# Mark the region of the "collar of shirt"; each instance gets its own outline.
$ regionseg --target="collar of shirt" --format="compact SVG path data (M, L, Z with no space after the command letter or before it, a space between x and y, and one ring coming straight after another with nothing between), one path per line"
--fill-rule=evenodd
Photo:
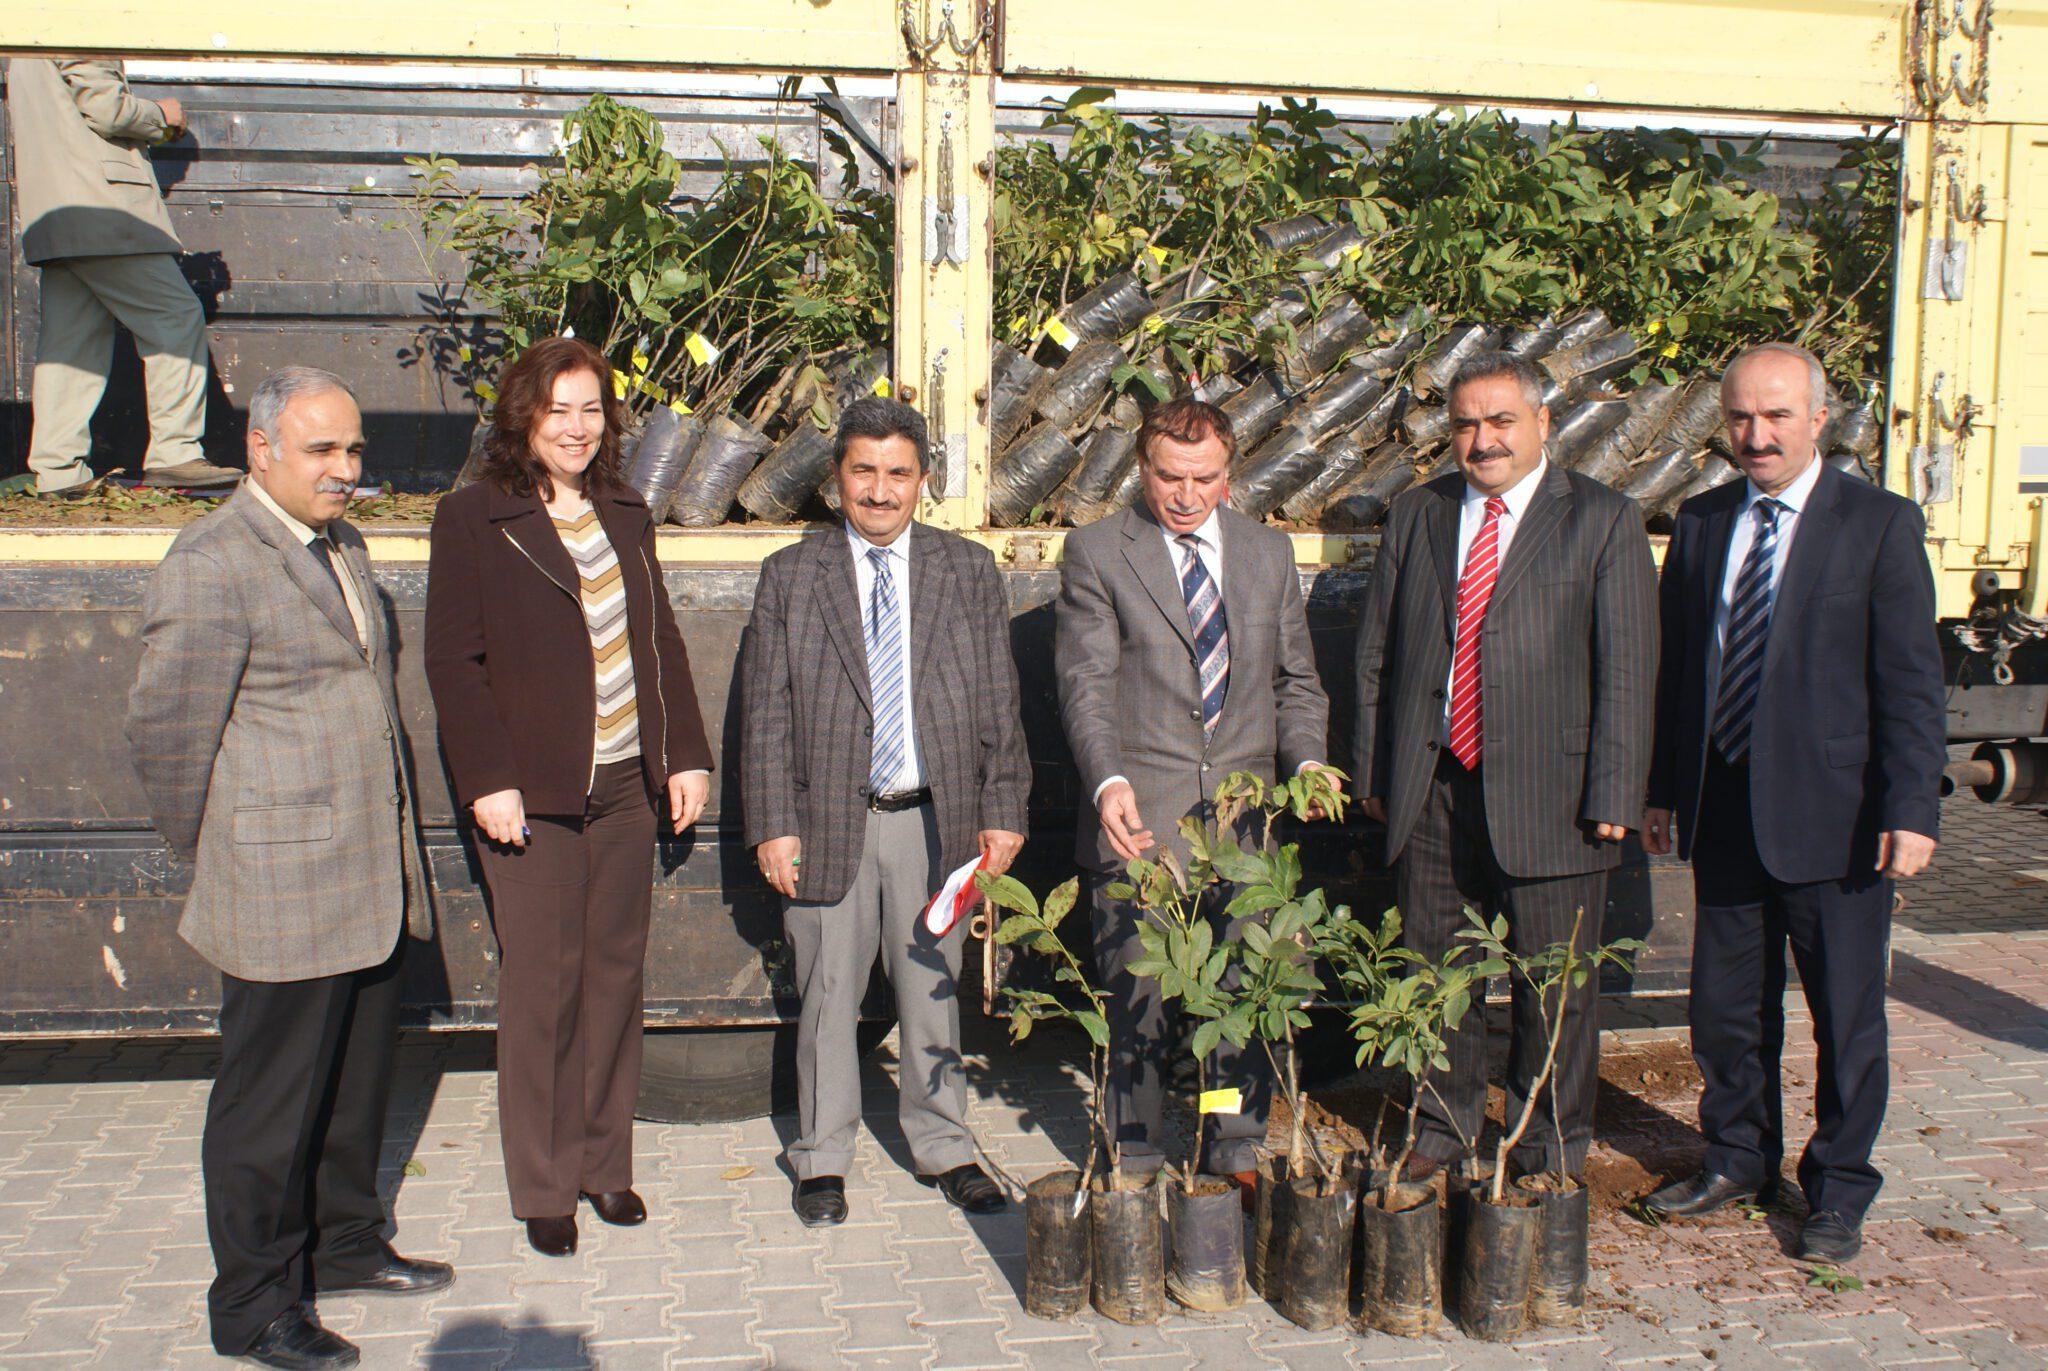
M332 544L332 535L328 529L315 530L284 510L264 488L251 477L244 483L258 501L283 524L286 530L302 544L310 544L315 538L326 537Z
M879 549L905 569L908 565L909 542L915 525L908 525L891 544L884 547L872 543L857 532L851 524L847 522L845 529L856 565L873 566L868 560L868 553Z
M1816 453L1804 472L1788 487L1773 497L1794 516L1803 512L1804 505L1810 500L1821 473L1823 463ZM1760 500L1767 498L1752 481L1746 481L1746 494L1738 516L1746 518Z
M1213 510L1201 525L1189 535L1195 537L1212 559L1220 560L1221 550L1220 525L1220 505L1217 510ZM1174 566L1180 566L1178 538L1182 536L1173 532L1162 524L1160 530L1171 552L1175 553Z
M1548 465L1546 456L1525 477L1503 494L1507 515L1518 522L1525 512L1546 474ZM1467 483L1463 501L1465 510L1469 512L1476 508L1482 511L1488 495Z

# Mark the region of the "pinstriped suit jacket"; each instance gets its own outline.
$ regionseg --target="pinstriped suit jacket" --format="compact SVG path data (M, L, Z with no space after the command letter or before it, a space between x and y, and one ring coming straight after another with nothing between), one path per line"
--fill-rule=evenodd
M1603 822L1639 828L1650 756L1658 641L1656 578L1648 543L1635 503L1605 486L1552 464L1511 540L1489 607L1482 639L1482 768L1489 833L1502 870L1526 879L1603 870L1618 861L1618 846L1593 838L1592 825ZM1363 796L1384 798L1388 809L1387 858L1393 861L1412 833L1438 758L1456 621L1457 536L1464 477L1456 472L1401 495L1389 512L1358 637L1357 771Z
M763 564L740 659L743 739L740 774L747 846L794 834L802 841L797 900L830 904L844 897L858 868L865 841L871 756L872 707L853 555L843 528L837 526L773 554ZM1022 730L1007 603L991 553L958 536L914 522L908 529L911 685L918 754L935 807L945 871L973 857L982 828L1025 833L1030 767Z
M143 617L144 650L125 729L155 823L175 853L196 865L179 932L206 959L232 976L255 981L296 981L375 966L391 954L404 928L423 940L434 933L394 679L394 650L361 535L345 522L332 525L341 557L362 592L371 653L362 652L340 591L311 553L245 489L180 534L148 585Z

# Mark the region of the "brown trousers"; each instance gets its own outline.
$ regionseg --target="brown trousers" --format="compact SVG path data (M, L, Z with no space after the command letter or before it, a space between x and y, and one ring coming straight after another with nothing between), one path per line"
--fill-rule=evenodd
M579 1194L623 1190L632 1184L632 1122L642 1063L642 978L650 915L656 814L639 758L598 768L584 815L575 818L528 815L528 842L523 849L477 844L501 953L497 1039L500 1132L512 1209L520 1219L573 1215Z

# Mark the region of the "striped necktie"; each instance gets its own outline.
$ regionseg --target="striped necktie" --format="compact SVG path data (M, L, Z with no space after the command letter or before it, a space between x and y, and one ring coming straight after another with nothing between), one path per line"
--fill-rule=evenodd
M1740 761L1748 751L1754 709L1759 692L1774 595L1772 583L1780 502L1766 497L1754 505L1757 527L1731 597L1724 638L1713 740L1722 757L1730 763Z
M1228 686L1229 656L1227 621L1219 589L1199 554L1200 540L1192 534L1179 536L1176 541L1183 550L1181 585L1195 645L1202 699L1201 709L1205 735L1212 735L1219 719Z
M1468 770L1476 769L1482 756L1482 708L1481 635L1497 578L1499 521L1506 509L1504 498L1495 495L1485 501L1483 521L1471 544L1457 591L1457 619L1450 708L1449 744L1455 758Z
M885 549L873 548L866 553L873 567L873 582L864 637L873 706L873 725L870 778L874 793L887 793L896 778L905 757L905 667L902 650L902 631L889 555Z

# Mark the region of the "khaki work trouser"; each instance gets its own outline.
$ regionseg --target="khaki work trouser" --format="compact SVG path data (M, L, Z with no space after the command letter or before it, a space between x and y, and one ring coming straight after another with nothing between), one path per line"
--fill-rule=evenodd
M71 258L43 263L41 269L41 322L32 385L33 426L28 463L41 492L59 491L89 479L90 423L107 386L118 323L133 334L144 364L151 440L142 464L149 469L202 459L207 353L206 329L201 306L169 252Z

